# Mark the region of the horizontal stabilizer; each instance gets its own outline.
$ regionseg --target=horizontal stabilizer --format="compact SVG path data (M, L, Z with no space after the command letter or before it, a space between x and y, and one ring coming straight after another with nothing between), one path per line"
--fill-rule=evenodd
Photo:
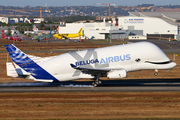
M16 71L14 66L13 66L12 62L7 62L6 64L7 76L16 77L18 77L18 75Z
M17 68L15 69L18 75L22 75L29 76L30 74L26 72L22 69L21 68Z
M21 77L25 78L30 75L30 74L26 72L22 69L18 67L18 66L11 62L7 62L6 65L7 72L7 76L16 77L18 77L23 78Z

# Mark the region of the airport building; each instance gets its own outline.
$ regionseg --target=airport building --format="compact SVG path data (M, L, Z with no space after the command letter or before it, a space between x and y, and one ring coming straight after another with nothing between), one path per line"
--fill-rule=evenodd
M179 33L180 16L180 12L129 12L129 16L119 17L118 18L119 26L123 28L121 29L136 30L143 30L143 35L147 37L148 38L159 37L163 37L176 38L176 34L177 36Z
M105 22L105 18L103 22L87 23L67 23L63 24L61 23L59 27L59 33L76 33L81 29L79 28L83 28L83 33L85 35L80 37L83 39L111 39L117 39L126 38L131 32L138 34L142 35L142 30L122 30L119 26L114 24L111 22Z
M0 22L8 24L9 20L9 17L0 17Z
M157 37L176 38L177 35L179 35L180 17L180 15L179 17L180 12L129 12L129 16L123 16L111 19L114 21L110 22L105 22L105 20L101 23L67 23L59 26L59 33L77 33L80 28L83 28L84 34L83 39L85 38L89 39L93 37L96 39L110 39L108 38L115 39L120 39L124 38L135 39L151 39L156 38L157 40Z
M0 17L0 22L8 24L8 23L12 24L17 23L27 23L25 22L31 23L33 21L35 23L41 23L41 18L35 18L31 19L27 18L16 18L4 17ZM44 18L42 18L42 21L44 21Z
M33 22L36 23L41 23L42 20L44 23L44 18L33 18Z

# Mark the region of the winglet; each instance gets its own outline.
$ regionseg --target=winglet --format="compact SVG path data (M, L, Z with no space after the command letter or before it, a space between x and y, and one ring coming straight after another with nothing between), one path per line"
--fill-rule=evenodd
M72 68L76 68L77 67L73 64L70 64Z

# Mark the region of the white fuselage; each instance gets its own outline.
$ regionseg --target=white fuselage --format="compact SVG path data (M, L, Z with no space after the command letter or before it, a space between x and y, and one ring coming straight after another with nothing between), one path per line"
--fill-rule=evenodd
M80 71L72 68L70 64L73 64L79 67L87 68L102 69L118 69L116 70L122 69L128 71L126 72L133 71L147 69L170 69L177 65L176 64L176 63L170 61L170 60L166 55L160 48L153 44L148 42L137 42L139 43L134 43L130 44L113 46L109 47L100 48L87 50L72 52L63 54L55 57L45 62L39 64L39 65L53 76L59 81L66 81L78 79L83 78L93 78L93 76L86 74L84 74Z

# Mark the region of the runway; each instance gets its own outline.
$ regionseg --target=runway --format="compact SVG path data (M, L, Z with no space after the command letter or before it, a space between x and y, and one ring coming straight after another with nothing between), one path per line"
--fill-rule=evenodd
M140 80L136 79L132 80L133 79L129 80L108 80L102 81L102 85L101 83L98 87L93 87L91 84L91 82L71 82L51 83L42 83L38 82L30 83L6 83L0 84L0 92L146 92L153 91L151 92L160 91L180 91L180 79L152 79Z

